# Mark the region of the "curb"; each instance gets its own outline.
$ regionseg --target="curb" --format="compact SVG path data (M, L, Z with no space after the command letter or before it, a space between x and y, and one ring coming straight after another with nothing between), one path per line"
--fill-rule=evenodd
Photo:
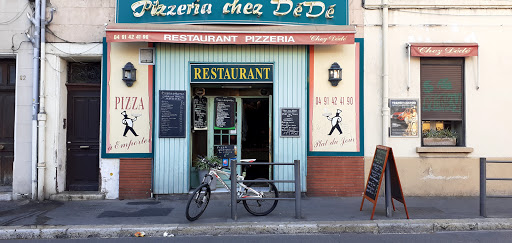
M512 230L512 218L494 218L492 219L433 219L362 221L334 221L310 222L276 223L232 223L188 224L146 225L100 225L96 226L86 225L62 226L10 226L0 227L0 239L55 239L102 238L115 238L134 237L135 232L144 232L146 237L183 236L206 235L245 235L268 234L330 234L353 233L388 234L413 234L442 232L467 231Z

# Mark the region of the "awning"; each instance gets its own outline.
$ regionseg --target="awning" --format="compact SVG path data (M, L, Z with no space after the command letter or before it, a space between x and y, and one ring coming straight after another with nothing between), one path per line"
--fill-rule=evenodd
M480 85L479 72L480 68L479 67L478 47L478 43L407 43L407 47L409 50L410 55L408 57L408 72L407 91L410 87L411 78L410 77L411 73L410 69L411 63L411 56L414 57L476 57L477 61L476 88L478 90Z
M478 43L410 43L410 56L419 57L459 57L478 56Z
M214 44L256 44L279 45L329 45L352 44L354 43L355 30L354 26L270 26L224 25L191 25L147 24L109 24L106 28L106 32L107 42L156 42L179 43Z

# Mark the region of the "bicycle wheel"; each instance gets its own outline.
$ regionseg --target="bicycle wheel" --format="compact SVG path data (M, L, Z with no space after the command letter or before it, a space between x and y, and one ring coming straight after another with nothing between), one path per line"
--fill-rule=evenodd
M243 200L243 204L246 210L250 213L256 216L263 216L267 215L273 211L277 205L278 200ZM276 187L273 183L267 182L254 182L252 183L248 183L247 186L259 192L262 192L264 198L279 198L279 193ZM251 197L256 196L254 192L246 189L244 197Z
M210 188L208 184L203 184L196 189L195 189L192 195L188 201L187 206L186 213L186 217L189 221L193 221L199 218L205 210L209 202L211 192Z

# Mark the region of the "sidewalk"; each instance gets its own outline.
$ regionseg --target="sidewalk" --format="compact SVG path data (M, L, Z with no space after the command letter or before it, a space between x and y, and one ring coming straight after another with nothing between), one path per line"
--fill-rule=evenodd
M262 234L329 233L427 233L444 231L491 230L512 230L512 208L510 199L488 199L488 218L479 217L479 197L405 197L410 218L406 219L405 211L402 203L395 201L396 210L390 218L386 217L383 197L379 198L375 213L374 220L370 220L373 204L365 200L363 211L359 211L362 197L302 197L302 218L295 219L295 201L280 201L275 210L271 214L261 217L252 216L245 209L241 203L237 205L238 221L232 221L229 195L224 193L214 193L204 214L197 221L189 222L185 217L187 195L176 195L161 197L157 200L150 199L142 200L103 200L81 201L47 201L41 202L27 201L0 201L0 239L66 238L107 237L132 237L137 232L145 232L146 237L163 236L165 232L172 235Z

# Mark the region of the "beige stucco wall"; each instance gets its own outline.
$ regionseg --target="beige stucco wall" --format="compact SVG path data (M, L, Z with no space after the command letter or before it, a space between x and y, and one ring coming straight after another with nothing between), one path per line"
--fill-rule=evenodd
M51 32L47 33L47 38L49 42L79 42L83 43L94 42L101 42L103 37L105 37L105 24L114 23L115 21L115 10L116 0L82 0L78 1L60 0L51 0L51 3L47 4L48 8L55 8L54 18L48 28Z
M509 13L512 4L507 1L449 1L437 1L426 3L417 0L413 1L390 1L388 46L389 54L389 98L412 99L420 99L420 58L412 56L410 66L410 89L407 91L409 66L406 44L410 42L462 43L467 42L475 42L479 44L479 57L465 57L465 91L466 146L474 150L469 153L456 153L455 158L441 152L435 158L425 158L415 151L421 146L420 138L386 138L387 145L393 148L405 195L477 195L479 191L479 157L500 157L504 159L512 160L512 152L507 145L512 129L505 114L506 105L512 103L512 96L508 93L512 88L508 73L512 64L508 58L512 52L507 46L512 32L512 17ZM381 1L366 1L365 20L365 135L365 166L367 173L376 145L383 143L382 134L382 33L381 29L382 19L381 10L375 9ZM512 193L512 187L506 182L494 182L488 188L488 193ZM437 3L441 9L421 9L431 7ZM512 171L503 167L501 171ZM484 6L475 6L479 4L488 4Z

